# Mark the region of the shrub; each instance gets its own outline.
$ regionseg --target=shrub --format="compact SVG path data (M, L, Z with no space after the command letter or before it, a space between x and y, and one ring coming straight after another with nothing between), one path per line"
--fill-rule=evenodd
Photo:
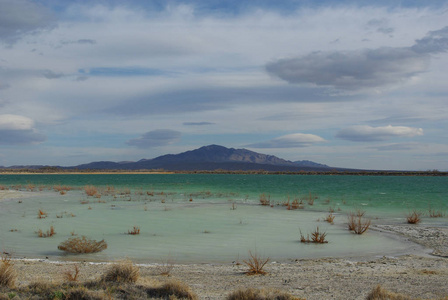
M43 219L47 217L47 213L44 211L39 209L38 213L38 217L39 219Z
M369 219L364 219L363 217L364 213L363 212L361 214L359 210L356 214L354 213L350 213L348 217L348 229L353 232L357 234L362 234L367 231L371 224L371 220Z
M78 281L79 272L80 272L78 265L75 264L74 266L73 264L74 270L72 273L70 270L66 270L63 274L63 276L65 280L70 282L74 282Z
M249 259L243 261L249 268L246 272L247 275L263 275L267 273L263 270L263 269L265 265L269 262L270 258L263 258L256 253L254 255L250 250L249 253Z
M98 191L96 187L91 185L88 185L84 187L84 190L87 196L93 196L98 193Z
M303 243L328 243L325 238L326 238L326 233L324 232L320 232L319 227L317 227L316 230L311 233L311 239L309 234L307 234L307 237L305 237L300 230L300 234L301 236L300 241Z
M17 276L12 263L11 260L10 256L3 254L1 258L0 267L0 287L13 287Z
M407 222L410 224L417 224L421 221L421 217L422 213L414 210L413 212L408 214L407 217Z
M325 221L331 224L334 224L334 221L335 217L331 212L325 219Z
M169 281L159 287L151 288L147 288L146 292L148 296L153 298L170 299L178 299L176 298L194 300L198 299L197 295L190 289L190 287L183 283L178 281Z
M132 230L128 230L128 234L132 235L136 235L140 234L140 227L136 226L134 226Z
M107 282L135 283L139 277L139 268L133 265L131 261L124 261L122 262L113 264L104 276L103 280Z
M47 232L45 234L40 228L37 232L38 237L44 237L42 238L51 237L56 234L55 229L54 231L54 226L51 226L49 230L45 231Z
M265 206L269 206L270 204L270 195L267 195L263 193L263 194L260 195L259 200L261 205Z
M412 299L408 297L401 294L394 293L386 290L384 289L379 285L371 291L368 295L366 299L367 300L410 300Z
M445 217L446 213L443 211L437 211L433 209L429 209L428 214L431 218L436 218Z
M70 238L59 245L57 249L71 253L92 253L99 252L103 250L107 249L107 243L103 240L99 241L89 239L84 236L78 237Z
M270 299L277 300L301 300L301 298L295 297L288 293L275 289L260 289L249 288L245 289L240 289L229 294L226 298L228 300L266 300Z

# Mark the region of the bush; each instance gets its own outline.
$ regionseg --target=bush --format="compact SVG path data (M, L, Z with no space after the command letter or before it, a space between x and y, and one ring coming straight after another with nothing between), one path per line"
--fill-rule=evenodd
M0 287L13 287L17 276L12 263L11 262L10 257L6 256L2 256L0 264Z
M301 298L295 297L288 293L279 290L273 289L259 289L250 288L246 289L240 289L230 294L225 298L228 300L300 300Z
M183 283L178 281L169 281L159 287L149 288L146 291L147 295L152 298L173 299L187 299L194 300L198 299L196 294L191 291L190 287Z
M305 237L300 230L300 234L301 236L300 241L303 243L328 243L328 241L326 241L326 232L321 232L319 231L319 227L317 227L315 231L311 233L311 239L309 234L307 234L307 237Z
M131 261L124 261L124 262L113 264L104 276L103 280L107 282L115 282L130 283L134 283L138 280L139 276L139 268L133 265Z
M408 297L401 294L394 293L386 290L384 289L379 285L371 291L368 295L366 299L367 300L410 300L412 299Z
M70 238L59 245L57 249L71 253L95 253L107 249L107 244L104 240L98 241L89 239L84 236L78 237Z
M364 213L360 214L358 210L358 212L356 215L354 213L350 213L348 217L348 229L353 232L357 234L362 234L367 231L371 224L371 220L367 219L363 219L363 217Z
M422 213L414 210L413 212L408 214L407 217L407 222L410 224L417 224L421 221L421 217Z
M246 272L247 275L263 275L267 273L263 270L263 269L265 265L269 262L270 258L263 258L256 253L254 255L250 250L249 253L249 259L243 261L249 268Z

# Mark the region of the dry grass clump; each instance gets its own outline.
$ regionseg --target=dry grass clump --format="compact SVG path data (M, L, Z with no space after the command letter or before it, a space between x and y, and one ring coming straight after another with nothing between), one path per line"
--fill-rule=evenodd
M437 211L433 209L429 209L428 212L429 217L434 218L439 218L444 217L446 216L446 212L439 210Z
M152 298L171 299L187 299L194 300L198 299L197 295L191 290L189 286L184 283L179 281L175 281L171 280L160 286L159 287L149 288L146 289L147 296Z
M14 286L17 275L14 269L13 264L11 261L11 257L8 255L4 254L3 253L1 257L0 268L0 287L10 287L10 288Z
M243 261L248 267L249 268L246 272L247 275L265 275L267 272L263 270L266 264L269 262L270 258L264 258L257 254L258 253L253 254L250 250L249 252L249 259Z
M366 232L370 226L371 225L371 221L372 220L363 218L364 212L360 211L356 212L358 213L350 213L348 217L348 229L353 232L357 234L362 234Z
M367 300L410 300L413 299L404 295L388 291L389 290L384 289L379 285L373 289L368 295L366 299Z
M99 252L107 248L107 244L104 240L98 241L90 239L84 236L80 237L72 237L58 245L58 249L64 251L71 253L94 253Z
M325 219L325 221L331 224L334 224L334 221L335 217L331 212Z
M48 215L46 212L40 209L38 211L38 216L37 214L38 219L43 219L47 217Z
M407 218L407 222L410 224L417 224L421 221L421 217L422 213L415 210L414 211L408 214L406 218Z
M87 196L93 196L97 194L98 192L97 188L94 186L90 185L86 185L84 188L84 190Z
M326 239L326 232L320 232L319 227L317 227L316 230L311 233L311 238L309 233L308 235L307 233L307 237L304 236L300 230L301 239L300 237L300 242L305 243L328 243L328 241Z
M140 227L136 226L134 226L132 230L128 230L128 234L132 235L136 235L140 234Z
M267 195L263 193L263 194L260 195L259 200L261 205L264 206L269 206L270 204L270 195Z
M63 273L63 277L66 281L70 282L74 282L78 281L79 272L80 272L78 265L74 264L73 267L74 268L73 272L69 270L64 271Z
M288 293L275 289L262 289L248 288L246 289L240 289L229 294L226 298L228 300L299 300L303 299L294 296Z
M43 232L40 228L37 232L38 237L46 238L47 237L51 237L56 234L55 229L54 231L54 226L50 226L50 229L45 232L47 233Z
M139 276L139 269L137 266L133 265L131 261L125 261L117 263L112 265L102 279L106 282L132 283L134 283L138 280Z

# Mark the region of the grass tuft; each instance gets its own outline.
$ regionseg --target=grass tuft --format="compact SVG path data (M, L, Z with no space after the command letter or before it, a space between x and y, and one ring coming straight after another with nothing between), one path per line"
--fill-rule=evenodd
M51 237L55 235L56 233L54 229L54 226L50 226L50 229L45 232L47 233L43 232L40 228L37 232L38 237L46 238L47 237Z
M422 213L415 210L414 211L408 214L406 218L407 218L407 222L410 224L417 224L421 221L421 217Z
M159 287L149 288L146 291L147 295L152 298L169 299L187 299L194 300L198 299L197 295L191 290L189 286L181 282L172 280L167 282Z
M4 254L3 253L1 257L0 268L0 287L14 287L16 278L17 276L12 263L10 255Z
M70 238L58 245L58 249L64 251L71 253L94 253L99 252L107 248L107 244L104 240L98 241L89 239L83 235L82 237L78 237Z
M39 209L38 214L38 219L43 219L47 217L47 213L44 211Z
M98 192L97 188L94 186L90 185L86 185L84 188L84 190L87 196L93 196L97 194Z
M253 254L250 250L249 253L249 259L243 261L248 267L249 268L246 272L247 275L263 275L267 274L267 272L263 270L266 264L269 262L270 258L264 258L257 254L258 253Z
M249 288L245 289L240 289L229 294L226 298L228 300L265 300L269 299L278 300L301 300L302 298L295 297L288 293L275 289L262 289Z
M134 283L138 280L139 276L139 269L137 266L133 265L131 261L124 261L122 262L113 264L104 276L103 280L107 282L132 283Z
M319 227L317 227L316 230L311 233L311 238L309 234L307 234L307 237L304 236L300 230L301 239L300 237L300 242L305 243L320 243L320 244L324 243L328 243L328 241L326 239L326 232L320 232Z
M132 230L128 230L128 234L131 235L136 235L140 234L140 227L136 226L134 226Z
M408 297L401 294L395 293L382 288L379 284L378 286L373 289L368 295L366 299L367 300L410 300L412 299Z
M325 221L331 224L334 224L334 221L335 217L331 212L325 219Z
M371 221L370 219L366 219L363 217L365 212L359 211L355 213L350 213L348 217L348 229L353 232L357 234L362 234L366 232L370 226L371 225Z
M69 282L74 282L78 281L79 272L80 272L78 265L74 264L73 267L74 268L73 272L69 270L64 271L63 276L64 279Z

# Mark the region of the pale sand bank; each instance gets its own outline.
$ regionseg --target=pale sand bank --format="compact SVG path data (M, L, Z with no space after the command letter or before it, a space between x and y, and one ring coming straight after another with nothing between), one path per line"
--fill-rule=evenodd
M246 265L222 264L217 265L203 264L175 265L170 277L184 282L190 286L200 299L223 299L231 292L237 289L252 287L258 288L265 287L276 288L310 300L317 299L365 299L366 295L377 285L381 284L384 288L417 298L428 299L437 299L448 296L448 258L439 256L432 256L421 254L410 254L397 257L383 257L355 259L336 259L330 258L299 260L288 263L279 263L271 262L266 266L267 276L248 276L244 274ZM448 247L448 229L419 226L403 225L384 225L376 226L377 230L384 230L396 232L427 247L431 247L435 254L446 256ZM62 273L70 267L70 263L62 263L43 261L33 261L19 260L14 262L18 273L18 285L25 285L38 279L49 281L57 281L62 280ZM109 266L108 264L93 264L85 262L80 262L80 281L99 279ZM163 281L168 279L160 274L160 266L154 265L140 265L140 272L142 277L151 277Z

